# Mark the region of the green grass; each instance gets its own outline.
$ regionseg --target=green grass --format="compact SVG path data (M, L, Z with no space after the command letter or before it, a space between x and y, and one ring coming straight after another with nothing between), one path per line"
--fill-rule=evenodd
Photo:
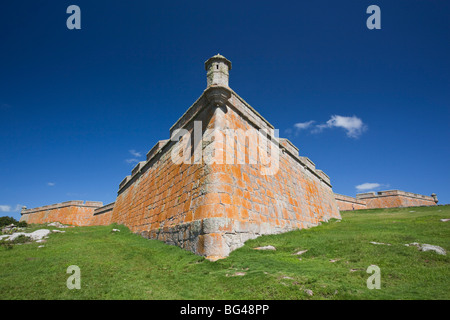
M450 252L445 257L434 252L421 252L415 247L405 247L406 243L416 242L438 245L450 251L450 222L438 221L450 217L450 206L381 209L342 213L342 221L334 220L313 228L257 238L246 242L245 246L235 251L227 259L211 262L184 250L153 240L148 240L132 233L124 226L77 227L65 229L65 234L51 234L43 249L37 243L17 245L12 249L0 247L0 299L191 299L196 300L213 299L240 300L259 299L450 299ZM65 284L69 276L66 271L70 265L77 265L81 271L81 290L69 290ZM381 289L368 290L366 281L370 275L365 271L372 264L381 268ZM276 247L277 251L257 251L253 247L271 245ZM300 250L309 250L300 257L292 254ZM390 246L369 244L372 241L392 244ZM307 296L306 289L313 290L314 296ZM111 233L112 228L119 228L121 233ZM237 272L244 272L245 276L232 276ZM34 230L43 226L33 226L30 230ZM338 259L334 264L330 259Z

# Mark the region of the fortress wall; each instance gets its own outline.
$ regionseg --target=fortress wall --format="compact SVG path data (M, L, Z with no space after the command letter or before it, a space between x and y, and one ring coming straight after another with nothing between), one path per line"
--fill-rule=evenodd
M240 207L238 219L247 219L250 223L269 224L264 233L275 233L282 230L301 228L317 225L322 219L340 218L332 191L329 178L320 170L316 170L314 164L307 158L298 156L298 149L286 139L279 139L279 169L274 175L263 175L264 168L259 159L257 164L240 165L235 168L229 165L218 165L217 171L224 173L233 178L233 192L231 196L233 205L238 206L242 203ZM240 129L244 132L250 129L258 129L262 128L270 132L270 127L266 122L258 120L258 114L253 112L237 94L233 93L225 114L225 129ZM249 160L249 140L238 134L235 150L243 150L245 158ZM270 147L265 149L260 145L258 150L260 154L269 151ZM222 179L221 184L225 186L230 180ZM245 115L245 110L250 116Z
M210 210L211 215L221 215L220 208L211 206L209 196L204 190L204 186L211 177L211 172L207 166L201 164L193 164L195 159L193 153L187 156L192 164L182 163L177 164L172 161L171 155L175 148L180 146L181 142L172 141L168 140L165 144L158 144L158 151L152 149L148 160L132 170L132 175L124 179L121 184L112 214L111 221L120 224L124 224L134 232L139 233L145 237L161 240L167 243L180 246L194 252L202 252L198 236L202 231L202 218L206 210ZM212 125L215 120L213 109L203 109L195 120L201 120L203 124L203 130ZM194 125L192 121L184 124L183 128L192 133ZM195 103L201 107L208 101L201 99ZM203 151L203 145L194 145L192 149L199 148ZM194 144L194 138L190 142Z
M208 194L208 205L214 208L217 214L211 215L209 210L204 210L204 225L215 225L209 230L204 229L204 233L200 236L208 252L199 252L211 258L227 256L231 251L243 245L246 240L265 234L271 234L318 225L320 221L332 218L341 218L337 207L328 177L321 171L314 168L298 155L297 149L288 141L283 141L280 152L279 171L273 175L263 175L264 166L259 162L250 165L251 152L249 148L250 142L243 134L237 133L235 139L235 146L227 144L223 148L222 162L225 163L227 155L234 154L235 164L213 164L209 166L213 173L205 189ZM237 95L233 93L226 107L217 109L217 117L218 125L223 131L228 129L239 130L244 133L249 129L271 129L268 123L262 121L259 115L251 111ZM258 152L267 152L267 147L264 151L260 145Z
M109 225L111 224L113 208L114 208L115 202L114 202L98 208L94 210L93 214L90 219L89 225L91 226L102 225Z
M335 193L334 196L335 196L336 202L340 211L352 210L367 209L367 206L365 201L356 199L356 198L338 194Z
M205 134L201 145L194 145L202 154L202 162L195 164L192 152L189 158L192 164L175 164L171 158L171 153L181 146L183 142L169 141L157 145L157 152L152 148L150 159L137 165L130 176L122 181L112 214L111 222L127 225L132 231L149 238L161 240L167 243L176 245L213 260L226 256L233 250L243 245L245 241L263 234L270 234L317 225L322 220L340 217L328 177L310 162L298 156L297 149L285 139L281 145L280 170L274 175L261 175L263 168L260 162L250 164L244 160L244 164L236 162L224 165L227 154L233 154L236 158L249 155L248 143L241 134L234 137L235 145L212 143L211 135ZM171 136L178 129L185 129L192 133L195 121L202 121L202 130L216 128L220 133L227 129L263 128L269 130L274 128L230 89L210 87L176 123L171 129ZM219 153L222 157L222 163L210 163ZM260 147L260 152L267 151L267 147ZM218 98L225 102L216 104Z
M68 201L66 202L30 209L26 209L21 212L22 216L20 221L24 221L30 224L41 224L55 222L59 222L63 224L78 226L84 226L89 225L95 209L99 208L103 205L102 202L86 201L85 203L82 201Z
M384 208L403 207L420 206L424 206L437 205L433 197L397 190L388 190L390 191L373 192L361 194L357 194L356 198L361 201L366 202L368 208Z

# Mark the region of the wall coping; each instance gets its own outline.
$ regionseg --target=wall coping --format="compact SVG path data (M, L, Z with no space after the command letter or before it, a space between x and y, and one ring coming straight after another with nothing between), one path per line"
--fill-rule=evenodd
M339 194L335 193L334 192L334 196L336 200L344 201L348 202L362 205L366 205L367 204L363 201L360 201L357 199L353 197Z
M419 194L397 190L387 190L385 191L363 193L356 194L356 198L359 199L367 199L384 197L393 196L403 196L413 198L426 200L434 202L434 198L430 196L427 196Z
M96 209L95 209L93 214L94 216L97 215L105 213L109 211L113 210L115 203L116 202L113 202L103 206Z
M68 201L60 203L33 208L27 209L22 209L21 214L21 215L25 214L29 214L41 211L63 208L64 207L70 207L72 206L81 207L98 208L103 206L103 203L98 201L92 201L74 200L70 200L72 201Z

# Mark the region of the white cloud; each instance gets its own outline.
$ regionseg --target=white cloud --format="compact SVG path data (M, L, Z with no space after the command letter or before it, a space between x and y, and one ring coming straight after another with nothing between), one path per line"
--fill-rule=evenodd
M357 185L356 188L359 191L364 191L376 189L381 187L382 185L383 184L375 183L362 183L364 184Z
M367 130L367 125L363 123L361 119L355 116L349 117L337 115L333 115L326 123L316 124L314 126L315 120L299 123L294 124L294 128L296 128L298 133L299 130L304 130L309 129L311 133L316 134L321 133L324 129L339 128L343 128L346 132L347 136L351 138L358 138L363 132Z
M367 128L367 127L360 118L356 117L357 116L348 117L336 115L333 115L330 120L327 121L326 124L329 127L339 127L345 129L348 137L354 138L358 138Z
M126 159L125 162L129 164L137 163L140 161L137 159L133 158L131 159Z
M309 121L301 123L297 123L293 126L297 129L301 130L306 129L312 126L312 124L316 121L312 120L310 121Z
M0 212L20 212L22 208L23 205L19 204L17 204L14 209L9 205L0 205Z
M141 157L142 155L141 153L136 151L137 150L131 149L133 150L129 150L130 154L134 156L135 157Z
M7 205L0 205L0 212L10 212L11 210L11 206Z
M132 158L125 159L125 162L129 164L134 164L139 162L141 160L137 159L140 158L142 155L142 153L137 151L133 149L132 149L128 151L134 157Z
M55 184L54 182L53 182L48 182L47 185L51 187L56 185Z

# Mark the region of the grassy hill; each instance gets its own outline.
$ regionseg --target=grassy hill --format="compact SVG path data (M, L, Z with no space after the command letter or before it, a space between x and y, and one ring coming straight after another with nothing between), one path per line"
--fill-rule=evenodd
M450 222L439 221L450 216L450 206L381 209L342 213L342 221L334 220L317 227L278 235L264 236L246 242L245 246L235 251L227 259L211 262L179 248L133 234L124 226L77 227L64 229L65 233L53 233L41 249L38 243L16 245L11 249L0 247L0 299L224 299L228 300L239 299L431 299L450 299L450 252L446 256L431 252L420 252L417 247L404 245L415 242L437 245L450 251ZM69 290L65 284L69 276L66 271L70 265L77 265L81 271L81 290ZM381 271L381 289L368 290L366 282L370 275L366 271L370 265L377 265ZM276 246L276 251L260 251L252 248L268 245ZM42 227L53 229L45 226L32 226L31 231ZM293 254L303 250L309 250L301 255ZM114 227L122 232L110 232Z

